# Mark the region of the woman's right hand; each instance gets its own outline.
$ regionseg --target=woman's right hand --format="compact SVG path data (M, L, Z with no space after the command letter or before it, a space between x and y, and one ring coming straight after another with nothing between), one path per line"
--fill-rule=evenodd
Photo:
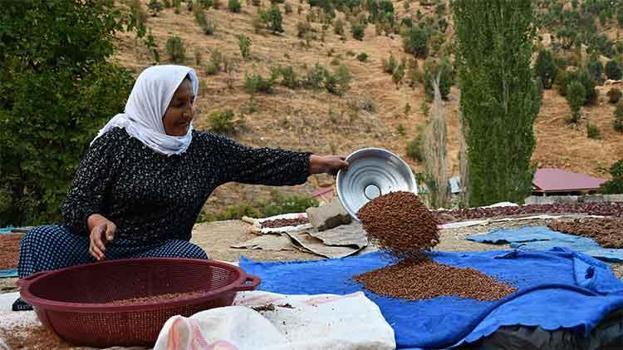
M99 214L93 214L88 217L87 223L90 233L90 238L89 253L98 261L105 259L106 244L114 239L114 234L116 230L116 225L111 221Z

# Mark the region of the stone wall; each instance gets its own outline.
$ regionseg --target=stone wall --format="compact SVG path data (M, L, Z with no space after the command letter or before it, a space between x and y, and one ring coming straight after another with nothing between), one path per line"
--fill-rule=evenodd
M597 194L592 195L572 196L573 195L565 196L530 196L525 199L525 204L542 204L565 203L588 202L623 202L623 194L611 194L607 195Z

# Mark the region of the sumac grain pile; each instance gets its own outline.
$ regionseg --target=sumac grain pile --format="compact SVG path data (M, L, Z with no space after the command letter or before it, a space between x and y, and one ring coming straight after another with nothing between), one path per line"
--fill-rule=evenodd
M302 218L284 219L277 219L265 221L261 223L261 227L264 228L276 228L290 226L296 226L309 223L309 219L303 217Z
M617 217L609 218L587 218L575 219L571 221L556 221L548 225L552 230L592 238L603 247L608 248L623 248L623 218Z
M514 216L540 214L584 214L606 216L623 217L623 202L603 202L601 203L565 203L543 204L532 204L520 206L497 207L485 208L476 208L436 211L434 214L439 221L443 223L473 219Z
M120 305L124 305L142 303L161 302L165 302L174 299L193 297L201 295L205 293L201 291L194 291L196 292L174 293L170 293L151 296L139 297L125 299L115 300L111 302L111 304Z
M409 256L420 253L422 249L431 248L439 242L439 237L436 219L415 194L407 192L394 192L379 197L369 202L358 211L358 216L362 222L364 229L371 238L375 240L381 249L388 250L398 256Z
M0 269L14 268L18 265L19 255L20 241L23 236L22 234L0 234L0 247L3 247L0 251Z
M471 298L484 301L491 301L500 299L514 292L515 288L471 268L458 268L436 263L431 260L414 260L406 259L394 265L362 274L355 277L356 280L364 284L366 288L380 295L405 298L411 300L428 299L440 296L456 296L464 298Z
M400 260L396 264L355 276L355 280L377 294L414 300L434 298L440 296L455 296L480 300L497 300L515 291L514 287L496 280L474 269L459 268L436 263L425 255L425 251L436 245L439 241L438 222L433 215L415 194L407 192L394 192L379 197L369 202L360 209L358 214L364 229L380 248L387 251Z
M54 349L69 349L73 348L70 344L64 341L51 331L42 325L35 326L31 325L29 326L17 326L4 330L0 330L0 334L5 342L9 349L26 349L30 350L37 349L45 350Z

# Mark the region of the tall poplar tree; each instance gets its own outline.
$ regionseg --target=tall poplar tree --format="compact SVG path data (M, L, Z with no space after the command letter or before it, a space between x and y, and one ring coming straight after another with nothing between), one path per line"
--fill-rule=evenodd
M469 182L469 206L484 205L502 201L522 202L531 191L533 172L530 161L535 145L533 124L539 110L541 101L539 90L530 66L530 61L535 30L533 25L534 11L532 0L453 0L453 6L457 43L457 62L461 101L460 105L467 147Z

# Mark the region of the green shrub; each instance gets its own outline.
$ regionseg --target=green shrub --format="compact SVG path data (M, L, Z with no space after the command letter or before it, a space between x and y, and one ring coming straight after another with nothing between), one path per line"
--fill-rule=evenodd
M220 221L229 220L240 219L245 216L257 218L262 217L261 210L249 204L245 203L241 204L230 206L216 213L206 213L202 212L199 216L197 220L199 222L203 222Z
M607 92L608 100L609 98L609 103L613 104L617 104L622 96L623 94L620 89L616 88L612 88Z
M424 157L423 156L423 137L422 133L420 133L411 141L407 144L407 156L412 159L418 162L423 162Z
M612 60L607 62L605 69L608 79L616 80L620 80L622 78L623 74L621 67L621 65L616 61Z
M361 53L356 56L357 60L358 60L362 62L366 62L368 58L368 57L367 53L363 52Z
M219 50L215 49L211 52L210 61L205 68L207 76L208 75L214 75L221 71L221 66L223 62L223 57Z
M584 86L585 92L585 98L583 102L584 105L593 104L597 102L598 97L598 93L595 87L595 83L590 75L586 69L579 69L579 70L568 72L561 74L561 78L559 84L560 88L560 92L562 96L566 96L567 92L567 88L570 82L574 81L578 81Z
M336 71L334 74L330 74L329 72L325 70L325 87L327 90L329 92L336 95L341 96L346 93L349 89L349 85L351 80L351 75L346 65L342 64Z
M394 83L394 84L399 85L402 81L403 78L405 74L405 64L404 62L399 65L395 69L392 74L392 79Z
M238 37L239 43L240 53L241 51L241 56L245 59L249 58L250 56L250 52L251 42L250 38L244 35L239 35Z
M412 54L418 58L426 58L428 55L428 43L430 36L427 30L419 27L414 27L406 31L403 37L403 45L405 52Z
M263 205L262 210L262 216L267 217L282 214L303 212L308 208L320 205L314 197L297 195L285 196L278 194L273 194L272 199Z
M361 41L363 40L365 33L365 29L366 25L364 24L358 23L352 25L351 30L354 39Z
M423 81L423 74L420 69L417 60L413 59L410 59L407 65L407 70L406 74L409 86L413 88L418 84L416 83L422 83Z
M399 124L396 129L397 134L404 137L406 134L406 130L403 124Z
M196 21L202 30L204 34L208 35L212 35L215 31L215 24L207 18L203 10L199 9L200 10L195 11L195 17Z
M269 200L264 200L253 203L244 203L230 206L225 209L215 213L202 213L198 220L199 222L208 221L216 221L240 219L244 216L259 218L291 213L300 213L311 207L315 207L319 205L318 201L313 197L306 195L293 195L285 196L277 192L272 192Z
M228 8L231 12L235 13L239 13L241 10L241 4L239 0L228 0Z
M445 100L447 100L451 87L454 83L454 71L452 65L447 58L443 58L440 62L429 60L426 61L424 67L424 86L425 92L430 99L434 96L433 81L439 75L440 80L439 82L439 86L441 97Z
M603 70L603 66L596 55L592 55L587 63L586 69L593 80L596 84L602 84L603 80L602 78Z
M168 54L171 62L176 63L183 63L185 58L185 50L184 45L182 39L175 35L173 35L167 40L166 45L167 54Z
M392 74L398 65L398 63L395 57L390 52L390 56L387 60L383 59L382 62L383 71L388 74Z
M207 9L211 8L213 6L214 2L213 0L197 0L196 3L198 3L200 8ZM187 1L189 5L190 6L193 2L194 1ZM192 9L192 8L193 7L189 8Z
M248 93L253 94L260 92L265 93L272 93L273 91L274 77L265 78L258 74L245 74L245 78L244 85L245 89Z
M147 19L147 15L142 6L140 0L132 0L129 4L130 13L129 18L129 26L133 26L138 29L136 31L142 31L143 35L146 30L144 25Z
M545 49L541 49L538 55L536 60L534 69L537 76L540 80L544 89L551 89L555 79L558 69L554 60L553 56L550 51Z
M206 75L215 75L219 73L220 71L220 67L212 62L210 62L206 65L205 70Z
M305 88L313 89L317 90L323 87L323 83L325 78L329 73L323 66L318 63L316 63L314 67L309 70L303 84Z
M587 137L593 139L599 139L600 137L600 132L599 128L595 125L589 122L588 122L586 126L587 128Z
M262 10L258 11L260 20L265 25L267 29L271 30L274 33L278 33L284 32L282 25L282 15L277 5L273 4L268 10Z
M611 194L619 194L623 193L623 160L619 160L611 166L610 171L611 179L600 186L600 190L602 193Z
M115 32L122 28L125 20L110 1L9 1L2 3L0 13L0 92L0 197L0 227L11 225L36 225L61 221L60 208L82 157L100 128L114 115L122 110L133 82L130 72L110 60L115 48Z
M224 111L216 110L211 112L208 116L209 127L210 131L220 134L231 135L235 133L235 125L233 120L234 116L234 111L228 109Z
M567 91L567 95L566 97L570 107L572 114L568 122L575 123L579 122L581 116L580 111L582 105L585 98L586 91L584 87L579 81L573 81L569 83L566 89Z
M282 78L281 84L291 89L295 89L299 87L300 83L296 74L292 66L286 66L288 67L284 67L280 68L280 71Z

